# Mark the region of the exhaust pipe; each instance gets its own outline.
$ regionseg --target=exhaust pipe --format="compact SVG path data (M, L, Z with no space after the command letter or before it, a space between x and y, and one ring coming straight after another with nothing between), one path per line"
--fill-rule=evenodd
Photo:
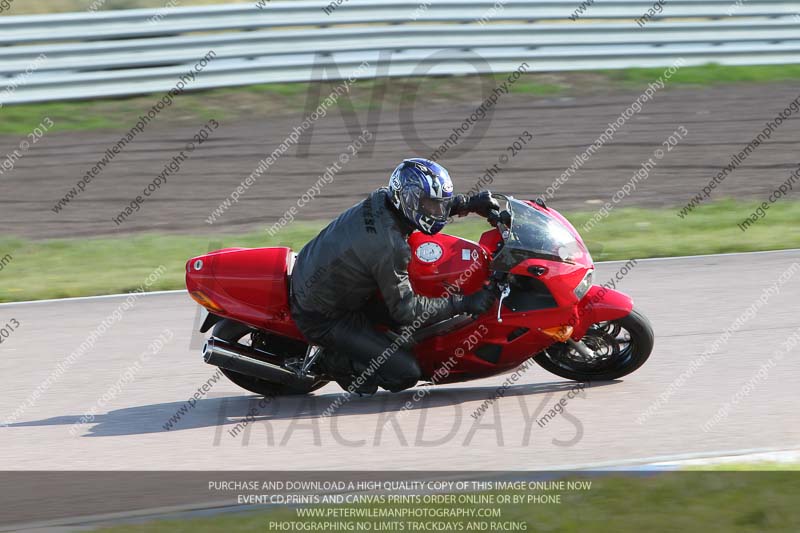
M275 383L293 386L306 386L312 384L318 379L311 374L299 375L289 369L261 360L262 352L250 348L232 344L213 337L207 340L203 349L203 358L208 364Z

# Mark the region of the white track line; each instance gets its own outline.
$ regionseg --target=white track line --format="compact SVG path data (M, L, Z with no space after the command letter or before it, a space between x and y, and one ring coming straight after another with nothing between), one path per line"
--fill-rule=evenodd
M698 452L657 456L619 461L571 465L559 465L547 470L569 470L602 470L651 469L656 470L663 466L677 466L695 464L716 464L720 461L731 462L741 462L746 463L750 462L763 461L765 457L770 456L774 459L780 457L785 460L779 462L795 462L794 457L800 456L800 452L795 449L775 448L755 448L739 450L723 450L707 452Z
M76 297L56 299L48 299L28 301L0 303L0 307L22 305L29 305L49 303L66 302L66 303L73 302L97 300L116 298L127 298L132 293L123 293L121 294L116 294L92 296ZM187 293L185 289L180 289L176 290L168 290L137 293L139 297L144 296L163 295L183 293Z
M761 463L794 464L800 464L800 450L782 450L780 451L769 451L746 454L717 456L708 458L688 459L677 461L669 461L652 465L658 467L664 466L668 467L679 468L691 466L722 466L728 464L738 464L743 463L757 465Z
M800 249L784 249L786 250L763 251L747 252L685 256L661 257L637 259L638 262L654 262L678 260L699 259L742 256L772 254L785 254L800 253ZM24 305L30 305L59 302L74 302L126 297L131 293L77 297L16 302L0 303L0 307ZM186 293L185 289L158 291L140 293L139 296L167 295L172 294ZM597 262L597 265L621 263L629 261L630 259L620 260Z
M716 254L706 254L687 256L680 256L658 257L637 259L638 262L656 262L676 260L701 259L729 257L772 254L788 254L800 252L800 249L784 249L782 250L754 251L750 252L740 252ZM602 262L596 264L612 264L630 261L630 259L618 260Z

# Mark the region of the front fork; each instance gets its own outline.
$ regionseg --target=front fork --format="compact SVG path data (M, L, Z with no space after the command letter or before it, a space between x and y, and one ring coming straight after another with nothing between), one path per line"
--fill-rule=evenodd
M561 337L556 339L566 344L588 361L594 360L598 354L586 344L583 340L589 328L596 324L616 320L627 316L633 310L633 300L625 294L600 286L592 286L585 296L578 304L568 326L562 326Z
M574 349L584 357L591 360L595 358L596 356L595 352L588 347L581 339L577 341L569 337L566 342L571 347Z

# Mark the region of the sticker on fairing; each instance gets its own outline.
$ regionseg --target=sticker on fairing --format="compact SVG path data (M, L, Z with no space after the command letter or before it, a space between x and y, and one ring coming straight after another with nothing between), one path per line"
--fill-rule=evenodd
M427 263L431 263L436 261L442 257L443 253L441 246L434 242L427 242L420 245L415 252L418 259L422 262Z

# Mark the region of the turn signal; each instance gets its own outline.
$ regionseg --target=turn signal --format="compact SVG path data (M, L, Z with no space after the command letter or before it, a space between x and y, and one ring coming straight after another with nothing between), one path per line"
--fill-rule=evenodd
M556 327L540 330L543 333L559 342L564 342L571 338L573 331L573 326L559 326Z
M220 306L215 303L203 293L200 291L191 291L190 295L197 303L211 311L218 312L222 312L223 310Z

